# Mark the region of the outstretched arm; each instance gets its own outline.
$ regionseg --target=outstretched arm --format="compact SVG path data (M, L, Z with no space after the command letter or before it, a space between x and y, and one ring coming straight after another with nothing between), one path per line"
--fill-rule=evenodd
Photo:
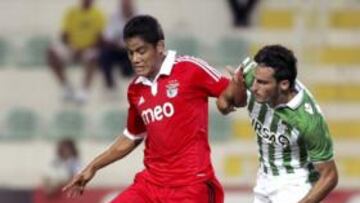
M242 68L238 68L238 69L234 71L229 67L227 68L230 73L232 77L230 82L228 86L222 93L218 99L217 102L217 106L220 112L225 115L233 111L234 111L234 107L242 107L246 105L247 95L246 96L246 91L243 74L243 70Z
M94 176L98 170L124 157L136 148L140 144L142 140L132 140L125 136L120 136L109 148L99 155L92 161L87 165L85 169L73 178L62 190L68 192L68 196L73 197L78 196L82 194L86 185Z
M316 203L321 201L334 189L337 184L338 180L338 175L336 167L335 161L332 160L327 162L315 164L315 166L316 170L320 173L320 177L319 179L312 188L309 192L299 203Z

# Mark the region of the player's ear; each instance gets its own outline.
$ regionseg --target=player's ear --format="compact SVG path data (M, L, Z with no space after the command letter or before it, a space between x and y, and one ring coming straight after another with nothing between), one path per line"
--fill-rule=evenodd
M161 41L158 41L156 45L156 49L159 54L165 54L165 44L164 40L159 40Z
M279 86L280 84L280 88L282 91L286 91L290 89L290 81L288 80L282 80L281 82L280 80Z

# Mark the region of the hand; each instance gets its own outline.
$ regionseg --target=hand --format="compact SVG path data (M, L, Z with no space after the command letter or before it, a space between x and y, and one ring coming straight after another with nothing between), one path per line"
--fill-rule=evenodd
M94 176L96 172L92 169L89 167L85 169L80 173L72 178L72 179L68 184L64 186L62 190L63 192L67 192L68 197L77 197L82 195L84 191L86 185Z
M243 66L240 64L234 71L234 68L230 66L227 66L225 67L226 69L229 73L231 77L235 84L243 83L244 81L243 70Z

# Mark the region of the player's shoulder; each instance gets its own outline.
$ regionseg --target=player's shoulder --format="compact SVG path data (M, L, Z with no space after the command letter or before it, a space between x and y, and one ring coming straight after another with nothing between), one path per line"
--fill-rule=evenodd
M192 72L204 72L213 75L217 77L221 77L221 73L217 70L211 66L204 60L200 58L192 56L185 55L183 56L178 56L175 60L175 67L179 69L186 69Z
M182 56L177 56L175 60L175 65L180 66L188 66L190 68L197 68L203 66L209 66L207 62L204 60L203 59L192 56L186 55L180 55Z
M309 128L309 126L317 126L323 122L324 122L324 119L321 111L320 108L309 93L305 90L303 90L303 98L301 104L297 110L296 112L298 120L298 123L303 124L303 128Z

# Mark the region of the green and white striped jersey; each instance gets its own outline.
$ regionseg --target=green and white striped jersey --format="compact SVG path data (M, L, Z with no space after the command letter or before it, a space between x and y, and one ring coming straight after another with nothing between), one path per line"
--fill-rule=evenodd
M290 101L286 104L272 108L267 104L256 102L254 97L250 90L250 88L254 80L254 67L245 73L245 81L248 92L248 100L247 107L251 121L252 126L256 132L259 149L259 158L261 170L268 174L276 176L284 174L299 174L309 175L309 181L316 181L316 173L313 169L313 163L327 161L333 158L333 151L332 142L327 125L321 112L319 107L308 90L299 82L296 84L298 91L297 95Z

